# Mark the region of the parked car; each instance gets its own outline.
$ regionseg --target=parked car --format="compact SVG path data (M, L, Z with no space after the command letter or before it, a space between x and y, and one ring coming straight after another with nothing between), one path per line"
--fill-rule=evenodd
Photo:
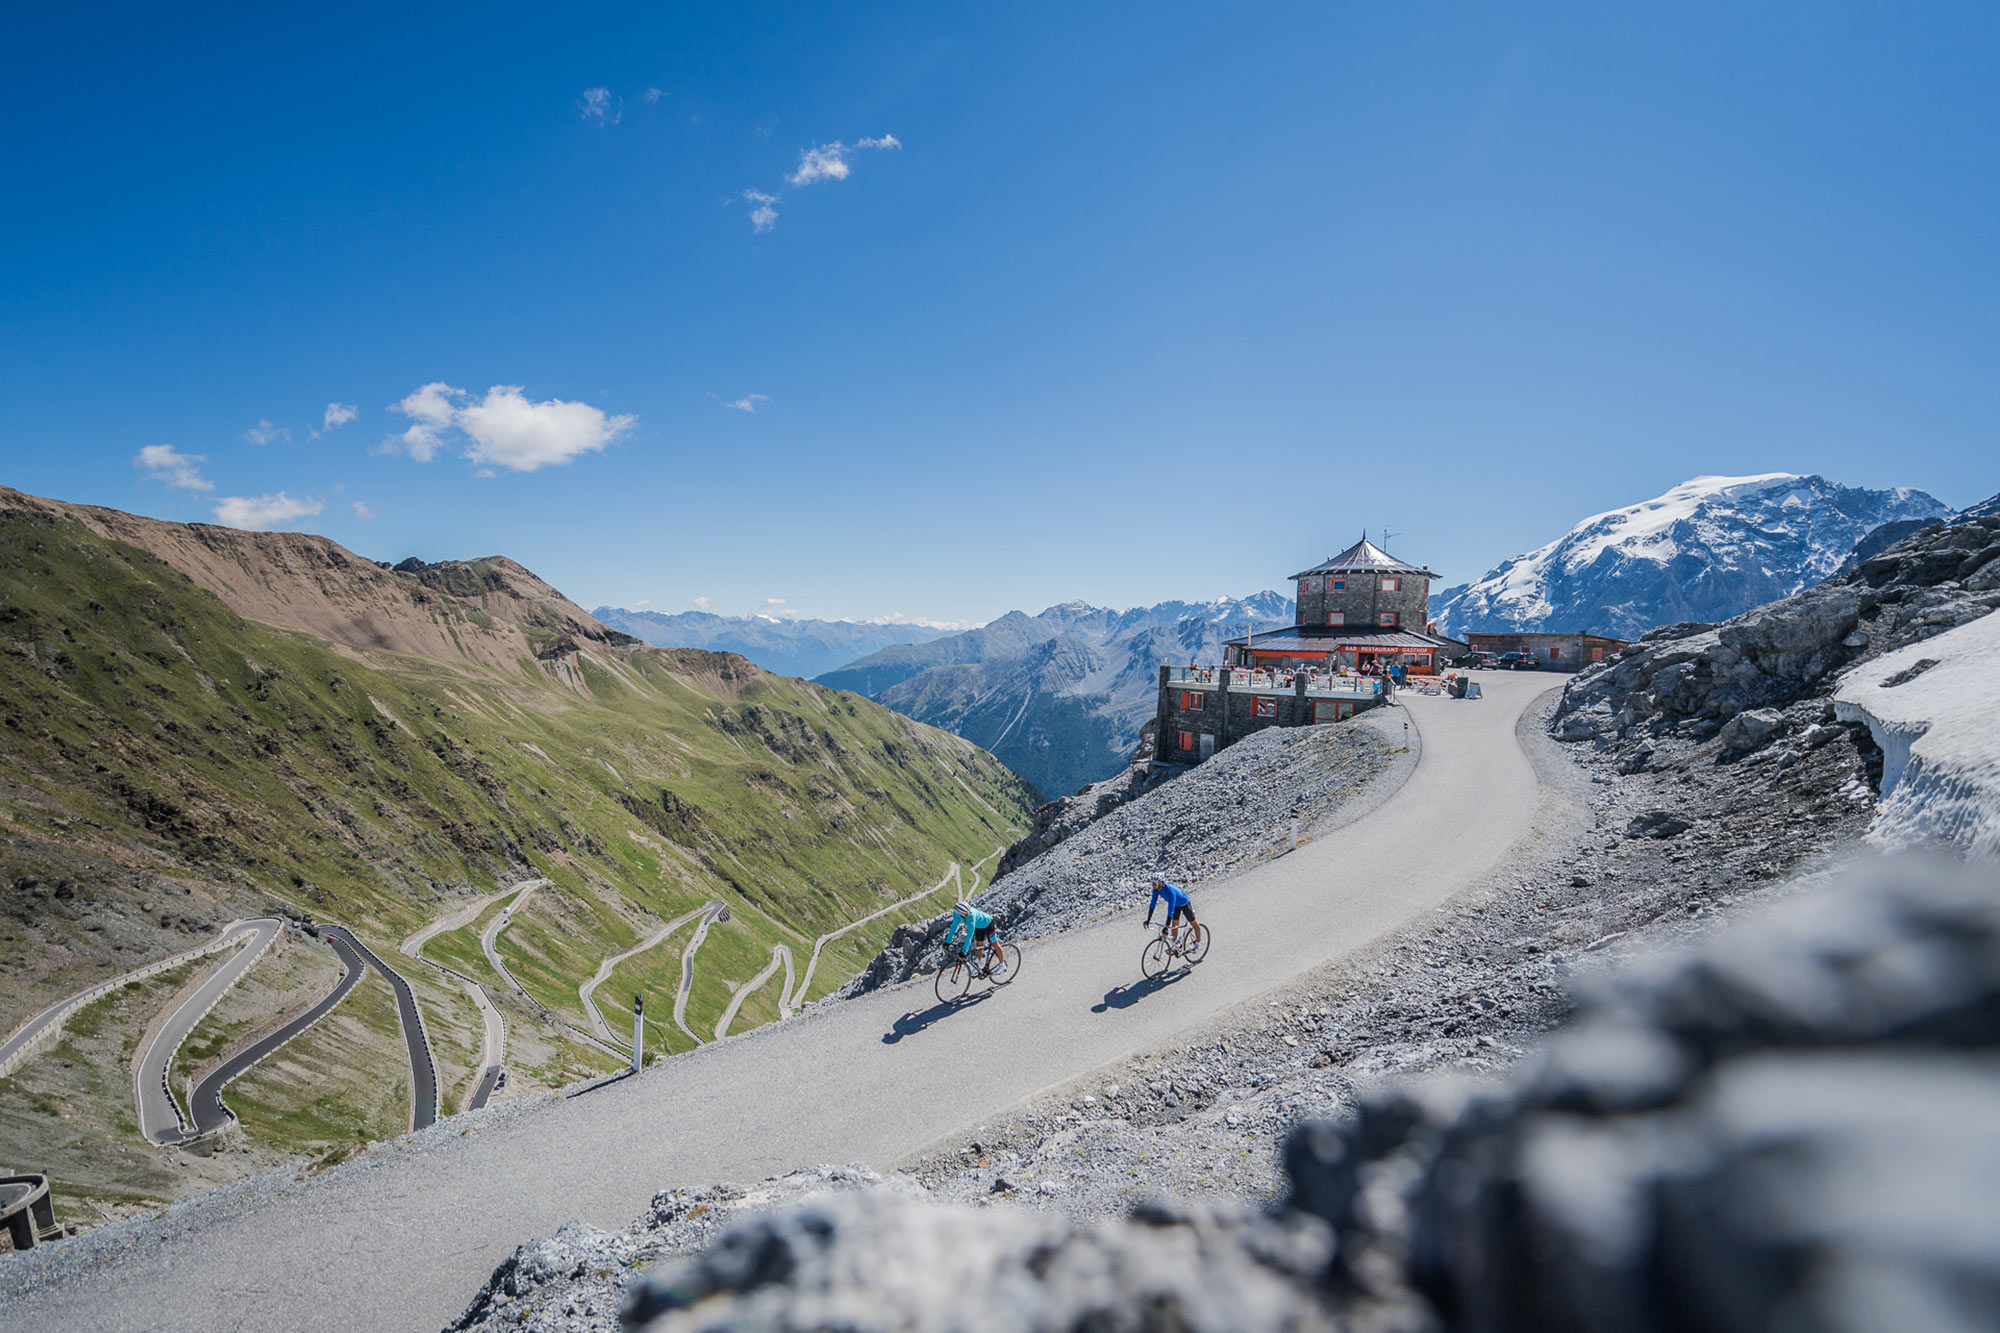
M1494 659L1492 654L1482 651L1470 653L1460 661L1459 666L1468 669L1487 669L1493 665Z
M1496 669L1519 670L1534 670L1539 668L1539 663L1532 654L1516 651L1504 653L1494 660L1493 664Z

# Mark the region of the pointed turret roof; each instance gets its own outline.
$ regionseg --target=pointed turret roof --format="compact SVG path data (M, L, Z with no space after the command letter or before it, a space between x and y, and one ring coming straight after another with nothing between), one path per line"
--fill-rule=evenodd
M1293 579L1302 578L1309 574L1360 572L1383 574L1407 574L1433 578L1439 577L1432 571L1397 559L1364 537L1345 551L1310 569L1294 575Z

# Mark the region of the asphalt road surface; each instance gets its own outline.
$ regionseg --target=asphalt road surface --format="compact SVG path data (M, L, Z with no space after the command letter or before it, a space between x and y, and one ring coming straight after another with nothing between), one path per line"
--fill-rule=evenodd
M229 1084L308 1029L339 1005L359 980L365 967L363 959L345 939L330 936L327 942L343 962L344 972L330 992L306 1013L267 1036L235 1052L197 1084L189 1099L196 1135L210 1134L225 1127L235 1119L222 1102L222 1092Z
M357 939L343 926L322 926L323 933L330 941L342 941L358 954L388 982L395 993L399 1020L407 1049L411 1076L411 1129L426 1129L437 1121L438 1089L433 1056L423 1026L420 1011L409 982Z
M1488 675L1483 701L1405 696L1423 755L1397 795L1362 819L1321 831L1313 842L1225 881L1195 886L1217 942L1202 966L1170 986L1137 987L1143 902L1101 924L1035 942L1036 963L1020 983L967 1006L934 1005L928 977L715 1044L576 1097L505 1113L461 1136L448 1128L373 1153L326 1174L237 1201L195 1202L128 1229L77 1282L30 1286L18 1279L45 1249L0 1264L0 1304L20 1326L45 1330L167 1328L436 1329L456 1317L479 1284L518 1244L571 1218L621 1228L663 1187L752 1180L813 1163L857 1161L886 1167L1021 1100L1129 1055L1173 1043L1215 1015L1422 916L1490 870L1533 826L1538 798L1535 774L1512 733L1523 708L1560 677ZM1404 710L1383 710L1344 725L1379 725L1399 741Z
M252 932L255 923L236 922L225 928L211 944L158 960L90 988L108 994L123 982L159 972L224 948L231 942ZM18 1051L32 1042L60 1017L71 1004L88 990L73 994L34 1015L0 1043L0 1067Z
M266 918L243 923L247 941L239 951L210 973L152 1034L134 1063L134 1089L141 1134L154 1145L172 1145L189 1137L189 1131L167 1085L168 1069L175 1053L193 1030L223 996L263 954L283 927L279 920Z

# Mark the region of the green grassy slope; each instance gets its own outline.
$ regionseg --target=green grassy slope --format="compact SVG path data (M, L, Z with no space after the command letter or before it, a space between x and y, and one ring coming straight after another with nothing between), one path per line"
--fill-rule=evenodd
M730 991L785 942L804 960L814 938L936 880L951 859L974 862L1023 831L1033 794L976 747L853 696L762 672L738 658L695 651L548 642L509 666L370 653L365 663L309 636L244 619L160 560L50 514L0 510L0 982L0 1031L67 991L204 937L229 916L282 908L352 927L389 958L399 937L473 893L534 874L554 881L503 936L509 963L540 1002L581 1023L576 987L605 955L631 946L666 918L714 897L731 905L734 920L702 948L718 969L701 980L689 1022L710 1032ZM498 986L478 950L478 926L437 938L428 952ZM816 994L852 970L823 959Z

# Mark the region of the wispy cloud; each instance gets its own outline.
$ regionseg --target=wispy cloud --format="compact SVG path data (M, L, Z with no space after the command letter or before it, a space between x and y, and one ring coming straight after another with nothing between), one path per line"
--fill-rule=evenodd
M648 87L642 95L642 99L649 104L656 103L669 94L657 87Z
M713 394L708 395L715 401L726 408L755 414L758 404L771 401L771 396L759 393L748 393L735 400L724 400Z
M638 418L631 415L612 416L591 405L554 399L537 402L526 397L522 386L495 385L478 399L442 382L431 382L391 407L412 420L410 428L384 442L388 451L405 453L419 461L430 461L453 431L464 439L463 456L475 464L490 465L480 473L492 476L491 468L530 473L545 466L565 464L586 453L599 451L631 430Z
M691 604L697 611L707 612L710 608L711 603L709 598L705 596L699 596L692 599Z
M291 437L290 427L278 427L268 420L260 419L254 427L244 433L241 438L250 444L261 446L276 442L289 442Z
M644 608L649 607L653 604L652 599L648 598L640 598L634 604L636 608Z
M148 479L160 481L173 488L199 492L213 491L213 483L201 474L199 465L206 462L206 456L182 454L169 444L144 446L133 460L133 465L146 472Z
M334 402L327 404L323 419L322 431L330 431L355 420L358 416L358 409L356 405Z
M371 508L364 502L358 500L351 502L350 508L357 519L364 521L372 520L374 516Z
M786 179L793 187L801 187L822 181L847 179L852 174L852 154L858 150L900 149L901 143L891 134L876 138L862 138L851 148L839 141L814 146L802 151L798 167Z
M747 189L742 192L742 198L753 205L749 215L755 233L764 233L773 230L778 217L775 205L778 201L777 196L753 189Z
M851 145L839 140L815 145L801 151L798 166L785 177L786 183L796 189L822 182L846 180L853 174L855 154L862 151L899 150L903 145L894 135L886 134L878 137L864 137ZM766 233L776 225L778 196L761 190L745 189L740 197L752 206L749 215L755 233Z
M583 119L603 124L617 124L622 117L622 100L617 98L605 86L585 89L577 104Z
M214 506L215 521L226 526L253 531L268 531L282 523L319 514L325 506L317 499L292 497L282 491L255 497L223 497Z

